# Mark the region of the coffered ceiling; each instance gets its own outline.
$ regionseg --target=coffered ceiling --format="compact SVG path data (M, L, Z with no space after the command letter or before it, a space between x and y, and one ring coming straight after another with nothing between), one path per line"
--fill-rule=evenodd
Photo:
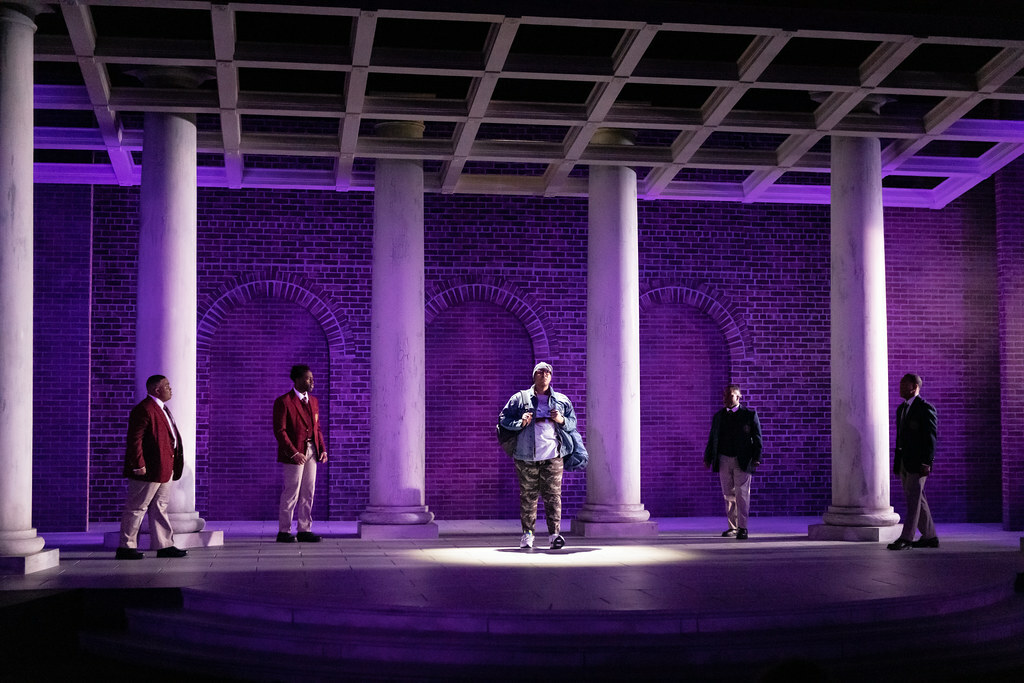
M828 203L831 135L880 138L886 205L940 208L1024 153L1024 18L1020 2L862 1L853 8L824 10L815 2L608 2L462 1L345 3L328 1L64 0L37 17L35 79L35 178L42 183L139 184L145 113L167 112L194 116L199 130L198 174L201 187L371 190L376 158L423 159L428 192L585 196L589 166L613 164L636 168L641 198L743 202ZM422 121L423 138L392 138L379 124L391 121ZM607 127L630 131L632 145L595 144L595 131Z

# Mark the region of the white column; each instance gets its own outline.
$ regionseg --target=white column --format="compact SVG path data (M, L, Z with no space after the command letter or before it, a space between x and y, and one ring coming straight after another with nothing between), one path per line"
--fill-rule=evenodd
M587 444L591 459L586 474L587 487L586 502L572 524L572 530L585 536L620 536L657 535L657 527L640 501L640 390L638 230L636 173L631 168L614 166L591 166L589 172L588 280L587 302ZM599 128L591 144L632 144L631 136L625 131Z
M809 535L811 539L875 541L893 540L899 532L899 518L889 501L889 394L882 182L879 140L870 138L834 137L831 142L831 312L832 502L824 516L824 524L810 526Z
M168 404L180 432L184 451L184 471L172 487L168 511L177 548L223 544L223 531L204 531L205 523L196 510L195 489L197 386L197 128L192 115L146 112L144 122L139 227L135 372L136 400L146 396L145 379L154 374L166 375L174 392ZM194 87L207 78L205 72L171 68L147 70L138 74L147 85L159 87ZM139 547L149 547L149 534L140 534ZM107 545L116 534L104 538Z
M6 6L0 6L0 573L29 573L56 566L59 561L59 550L44 550L44 541L32 526L33 344L33 87L34 11Z
M371 327L371 411L369 480L369 504L359 519L359 536L371 538L415 538L436 537L439 530L425 504L425 352L424 285L424 180L421 160L377 159L375 179ZM425 126L417 122L391 122L378 125L377 133L385 138L421 137Z
M182 436L185 465L181 479L173 486L169 510L175 534L199 531L206 525L195 510L195 494L197 282L197 166L196 157L197 129L191 116L149 112L144 121L138 265L136 333L136 386L138 399L146 395L145 380L153 374L167 375L173 390L172 400L168 403Z

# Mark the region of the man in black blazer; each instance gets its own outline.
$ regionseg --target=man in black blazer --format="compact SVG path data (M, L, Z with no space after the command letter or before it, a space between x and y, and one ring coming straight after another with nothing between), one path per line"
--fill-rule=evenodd
M732 384L725 388L723 397L724 407L715 413L704 455L704 465L719 473L727 514L729 528L722 533L723 537L734 536L738 539L748 539L747 519L749 512L751 474L761 462L762 444L760 424L756 411L740 406L741 391L739 386Z
M896 443L894 451L894 471L900 478L906 497L908 508L901 535L897 540L887 546L891 550L902 550L914 547L938 547L939 543L930 510L923 491L927 477L931 473L937 437L937 416L935 408L919 395L922 384L921 378L915 374L907 374L900 380L900 395L904 400L896 410ZM920 529L921 539L914 541L915 529Z

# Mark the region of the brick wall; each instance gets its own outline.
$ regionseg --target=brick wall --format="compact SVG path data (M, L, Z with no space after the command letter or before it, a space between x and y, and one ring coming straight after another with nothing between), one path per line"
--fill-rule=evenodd
M56 531L82 531L86 529L89 501L89 473L88 450L90 406L89 395L91 227L90 223L92 187L37 185L35 189L34 276L33 334L34 338L32 465L33 479L33 524L40 529Z
M296 303L271 299L262 299L246 303L232 310L215 333L209 356L209 416L205 431L208 445L201 467L197 467L197 497L205 501L206 514L213 520L247 519L276 519L281 488L282 465L276 462L277 446L272 429L272 408L275 399L293 387L289 374L291 365L302 363L310 366L314 374L313 396L331 397L328 349L324 333L312 315ZM314 519L328 519L329 472L333 462L318 466L318 482L322 484L320 495L314 497ZM322 400L319 411L323 425L330 425L330 400ZM323 430L328 444L331 436L328 428Z
M723 509L715 478L700 464L704 440L724 382L738 382L764 426L765 462L754 483L754 515L822 514L830 502L829 240L828 207L644 201L639 208L641 294L642 502L655 515L720 515ZM318 483L319 518L355 519L368 502L370 281L372 242L372 196L365 193L199 189L199 313L209 328L200 347L197 508L209 520L228 515L273 517L276 484L266 407L288 387L286 368L297 357L313 357L332 459ZM511 465L493 442L496 415L511 393L529 385L532 363L543 358L555 365L555 387L572 398L586 434L586 201L582 199L427 195L425 202L426 285L430 308L427 330L426 502L439 517L516 517L516 490ZM996 521L1001 514L998 423L982 406L999 381L995 197L988 183L941 211L891 209L886 212L891 387L890 412L896 408L896 378L910 369L925 376L925 395L940 408L940 465L929 483L929 498L940 521ZM89 515L92 520L116 520L122 501L121 456L124 422L132 402L137 188L96 187L94 206ZM585 475L570 474L565 483L565 516L572 517L585 500ZM248 283L266 283L267 298L230 295ZM48 222L46 207L62 200L45 196L36 221ZM901 510L901 494L894 480L893 504ZM80 464L86 455L75 451L66 457Z
M992 378L982 404L988 411L1001 414L1001 441L992 445L1001 448L988 454L992 461L997 453L1002 453L1002 520L1006 529L1024 530L1024 447L1024 399L1016 389L1024 384L1024 192L1024 160L1019 160L1003 169L995 179L997 206L997 275L1000 299L999 314L999 357L1000 377Z
M993 409L999 386L999 330L993 185L988 181L941 211L894 209L886 211L887 290L891 416L901 400L898 394L898 378L911 371L924 379L921 394L936 406L938 416L938 436L935 469L927 482L926 496L937 519L975 522L1000 520L1000 467L999 412ZM902 487L894 476L891 486L893 502L899 512L904 510Z

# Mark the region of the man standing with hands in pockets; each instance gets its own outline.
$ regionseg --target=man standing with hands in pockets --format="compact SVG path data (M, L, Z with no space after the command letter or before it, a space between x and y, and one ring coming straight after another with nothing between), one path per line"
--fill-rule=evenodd
M296 365L291 368L290 376L294 388L275 400L273 408L273 427L278 446L277 460L283 465L283 488L279 505L279 531L276 542L319 542L322 538L311 531L313 498L315 490L317 462L326 462L328 457L320 424L318 399L309 393L314 385L313 373L308 365ZM297 536L290 535L293 513L297 516Z

